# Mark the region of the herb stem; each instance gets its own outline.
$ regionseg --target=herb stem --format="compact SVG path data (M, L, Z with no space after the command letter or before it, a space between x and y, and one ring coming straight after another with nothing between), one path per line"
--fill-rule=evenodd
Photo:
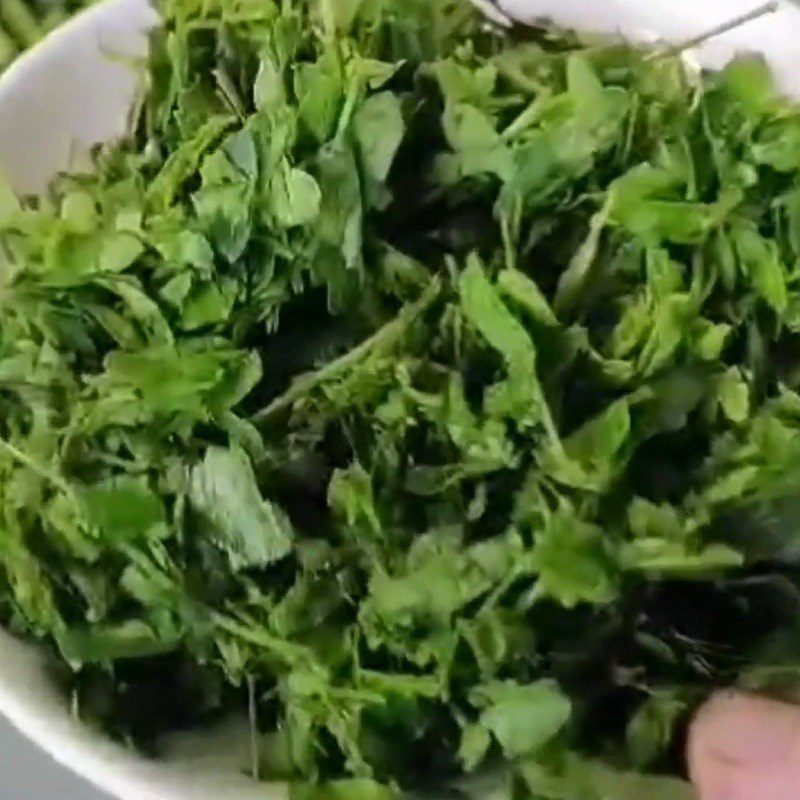
M780 0L770 0L762 5L731 20L725 22L678 44L670 46L663 50L655 51L644 58L645 62L653 62L678 56L687 51L700 46L715 38L737 29L749 23L779 11L781 5Z
M69 496L73 496L73 491L71 486L59 476L53 474L45 467L41 465L14 445L3 439L0 439L0 448L5 449L14 459Z
M0 68L2 68L13 60L18 53L18 47L14 41L2 27L0 27Z
M404 307L397 316L361 344L316 372L309 373L296 379L287 391L254 416L253 421L257 424L263 424L276 415L288 409L299 399L326 381L339 375L374 351L390 347L399 340L409 327L435 300L441 289L441 280L434 276L418 300Z
M252 776L255 781L260 781L260 757L258 739L258 727L256 693L256 678L252 675L247 675L248 704L248 713L250 729L250 745L251 767Z
M216 611L209 611L211 620L215 626L234 637L257 647L267 650L282 662L291 664L288 655L290 651L293 660L300 660L308 656L308 651L303 647L275 637L265 631L249 627L226 615Z
M27 5L21 0L0 0L0 20L8 32L22 48L29 48L43 37L44 31Z

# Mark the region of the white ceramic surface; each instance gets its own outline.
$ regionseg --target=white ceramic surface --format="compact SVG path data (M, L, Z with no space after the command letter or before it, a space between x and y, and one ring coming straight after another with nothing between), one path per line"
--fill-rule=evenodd
M106 0L53 34L0 77L0 168L19 192L39 191L56 171L80 164L88 145L113 140L124 131L129 109L138 87L130 68L108 54L143 54L146 43L143 32L157 20L146 0ZM163 762L145 762L72 720L63 698L48 679L37 652L0 632L0 711L22 731L61 762L116 797L131 800L284 800L285 788L257 786L241 774L247 762L246 732L239 725L172 743ZM756 7L759 0L498 0L505 13L526 20L550 18L563 25L608 32L618 31L628 36L679 41ZM781 11L713 41L695 55L706 66L719 66L738 51L765 51L785 90L800 97L800 0L784 0ZM480 5L491 5L491 0L473 0Z
M0 80L0 166L17 190L28 192L39 190L57 170L78 164L88 145L116 137L123 132L127 115L136 87L135 71L131 69L131 58L141 58L146 52L146 30L156 22L157 16L145 0L108 0L68 22L10 67Z

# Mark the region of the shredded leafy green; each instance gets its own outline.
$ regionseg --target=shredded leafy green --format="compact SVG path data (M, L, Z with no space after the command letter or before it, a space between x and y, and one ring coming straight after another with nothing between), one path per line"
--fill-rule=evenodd
M128 140L98 154L94 172L61 177L45 197L18 200L0 185L0 245L6 260L0 293L0 604L6 626L49 647L80 716L143 748L157 747L159 735L250 708L255 774L291 783L296 800L380 800L447 789L468 800L685 800L680 741L691 710L720 684L768 689L800 678L800 174L798 109L779 98L764 64L747 58L701 80L671 56L549 32L495 29L461 0L164 0L140 116Z

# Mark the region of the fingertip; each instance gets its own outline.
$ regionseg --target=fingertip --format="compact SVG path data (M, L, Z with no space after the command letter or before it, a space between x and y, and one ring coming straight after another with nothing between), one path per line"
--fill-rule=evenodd
M718 758L713 748L715 730L726 711L730 693L717 693L697 713L690 726L687 744L687 758L690 779L698 792L700 800L727 800L728 789L729 767Z
M714 695L698 713L690 727L687 749L690 776L702 800L784 800L794 800L800 781L800 707L756 696L727 691ZM784 796L782 786L793 786L793 794Z

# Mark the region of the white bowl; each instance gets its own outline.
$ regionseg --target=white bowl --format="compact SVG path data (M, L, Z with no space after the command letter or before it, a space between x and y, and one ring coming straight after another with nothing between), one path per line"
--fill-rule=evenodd
M57 171L80 165L90 145L110 141L123 134L137 86L131 70L108 53L142 55L146 47L145 31L158 21L146 0L106 0L55 32L22 58L0 78L0 169L19 193L39 192ZM145 761L73 720L63 697L49 680L37 650L21 643L0 631L0 711L17 727L61 763L121 800L282 800L288 795L284 786L259 787L242 774L248 760L247 734L240 724L168 742L164 761ZM550 18L562 25L651 39L658 38L680 41L758 6L758 0L491 0L474 0L478 5L501 7L508 15L527 20ZM765 51L785 91L800 97L800 7L797 0L786 0L780 11L716 39L694 54L704 66L718 67L739 50Z

